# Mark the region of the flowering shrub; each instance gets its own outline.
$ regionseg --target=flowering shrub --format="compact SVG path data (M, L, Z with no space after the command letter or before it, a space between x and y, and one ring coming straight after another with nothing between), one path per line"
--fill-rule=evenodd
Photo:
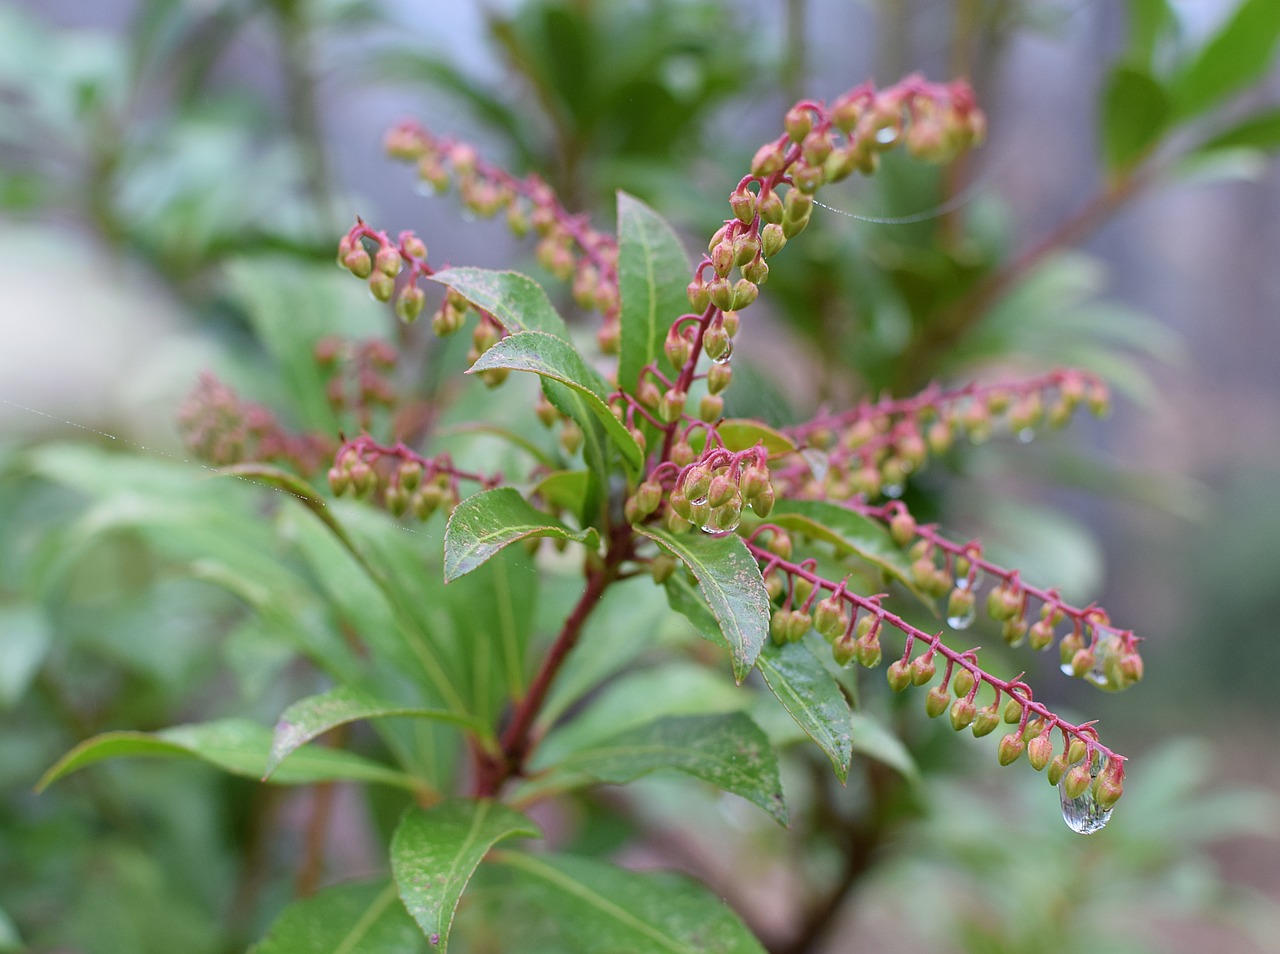
M642 202L620 194L616 239L565 208L539 178L515 178L463 145L409 124L393 129L386 145L434 191L454 188L470 212L505 216L516 235L535 235L537 260L601 320L589 354L539 285L522 273L432 265L425 244L410 231L392 237L361 220L339 241L338 261L409 324L431 307L430 329L444 339L471 327L466 373L497 389L521 371L538 377L537 419L556 437L554 448L495 417L470 426L503 439L533 463L484 471L432 447L444 406L415 397L389 343L318 338L311 356L330 408L350 433L294 433L211 377L201 381L180 416L190 447L213 464L284 489L313 511L342 553L311 545L315 572L329 580L351 645L307 647L337 686L289 706L272 733L238 720L143 733L110 733L82 744L47 773L44 784L88 763L120 752L195 755L232 771L287 783L356 779L404 788L414 797L390 841L393 887L349 885L286 909L260 950L295 950L300 932L402 931L406 908L431 945L446 948L459 899L478 870L508 886L498 904L550 910L563 944L575 949L759 950L749 931L705 889L576 857L494 845L541 834L527 811L571 791L673 769L742 797L787 823L774 742L744 711L704 711L692 697L652 711L636 698L625 718L589 700L615 673L607 665L565 690L563 678L607 592L646 575L705 638L726 652L736 682L758 679L845 779L853 754L854 667L883 670L893 691L923 688L925 712L979 738L1004 728L994 754L1003 766L1025 759L1057 788L1067 824L1085 834L1102 828L1123 791L1125 761L1090 725L1061 718L1020 678L992 673L961 639L982 605L1010 644L1059 653L1063 671L1106 689L1121 690L1143 677L1136 638L1095 605L1079 606L987 558L979 541L958 542L916 518L900 498L912 477L955 442L1066 424L1080 405L1105 413L1108 390L1096 376L1072 369L869 402L786 428L724 415L736 342L781 252L806 229L820 187L854 174L873 175L882 152L901 147L920 160L943 161L981 140L985 123L968 87L909 78L884 90L861 85L831 102L800 101L729 196L730 215L692 269L670 227ZM429 723L432 743L387 727L383 740L397 767L308 742L341 725L396 716ZM529 619L489 619L500 590L542 582L559 614L555 637L531 651ZM344 510L308 481L327 461L328 491L387 511L416 536L446 520L439 552L426 555L372 531L363 507ZM551 590L550 569L572 559L582 582L561 608ZM438 591L417 578L438 568L449 585ZM911 622L924 612L946 619L937 629Z

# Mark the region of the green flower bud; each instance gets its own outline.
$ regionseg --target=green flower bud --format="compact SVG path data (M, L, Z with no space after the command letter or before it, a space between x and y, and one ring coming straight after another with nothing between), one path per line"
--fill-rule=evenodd
M848 665L857 657L857 647L856 642L850 634L842 632L835 638L831 642L833 658L838 665L843 667Z
M903 509L895 512L890 522L890 531L892 539L900 547L907 547L915 537L916 529L916 522L910 513Z
M370 274L368 284L371 295L380 302L386 302L391 299L395 286L395 279L380 271Z
M731 353L732 347L731 337L721 322L712 322L703 334L703 350L712 361L720 361L727 355Z
M705 394L700 400L698 415L699 419L705 422L712 423L720 419L723 414L724 406L724 400L722 396L715 394Z
M351 485L357 498L367 497L376 487L378 483L377 474L369 464L362 460L356 460L348 469Z
M696 457L696 453L691 445L688 441L682 438L672 445L670 460L679 467L683 467L693 462Z
M992 619L996 621L1003 621L1011 619L1021 611L1022 601L1022 595L1020 591L1006 583L1002 583L991 590L987 599L987 610Z
M975 737L982 737L992 732L999 725L1000 716L997 704L991 704L978 710L971 727L971 731Z
M948 709L951 699L945 688L941 686L933 686L926 695L925 706L926 712L930 718L936 718Z
M1077 737L1073 737L1068 747L1067 758L1069 763L1073 764L1084 759L1087 751L1087 747L1086 743Z
M404 489L394 485L388 487L384 495L384 502L387 508L393 515L398 517L404 514L410 504L410 496Z
M782 147L775 142L762 145L752 159L751 168L751 173L760 178L766 178L782 170L785 165L785 157Z
M336 496L342 496L351 485L350 476L346 470L337 466L329 468L328 475L328 482L332 493Z
M761 193L757 201L757 213L764 224L776 224L781 222L783 217L783 203L781 195L775 190L770 189Z
M977 708L974 702L967 698L957 698L950 706L950 721L955 731L960 731L973 724L977 716Z
M1096 657L1093 651L1087 647L1079 650L1073 655L1070 664L1073 676L1080 677L1090 672L1094 669L1096 662Z
M397 471L397 483L406 490L412 492L420 485L423 474L422 464L416 460L405 460L400 465Z
M789 638L791 642L799 642L808 632L812 625L812 619L809 613L801 609L797 609L790 612L790 623Z
M757 198L750 190L744 187L737 190L730 196L730 204L737 219L748 226L753 222L756 214Z
M713 475L708 485L707 496L708 504L713 508L719 507L738 497L739 493L738 486L729 475L727 471L721 471ZM686 488L686 493L690 492Z
M1032 625L1027 635L1028 643L1031 648L1038 651L1048 648L1052 643L1054 636L1054 625L1045 619L1041 619Z
M1027 624L1025 619L1019 616L1005 621L1002 625L1001 635L1004 641L1011 646L1019 646L1027 632Z
M691 306L695 312L700 313L704 312L710 303L709 291L706 284L699 279L694 279L687 287L687 296ZM671 333L675 334L674 328Z
M723 311L728 311L733 309L735 301L735 292L734 285L725 278L721 277L714 280L707 285L711 303Z
M813 116L810 110L798 106L794 106L787 111L784 117L784 127L788 136L793 142L800 143L809 134L813 124Z
M957 587L951 590L948 600L947 611L948 620L955 619L958 623L972 620L971 612L974 604L974 595L972 589ZM932 559L929 566L933 567ZM931 568L931 578L934 573Z
M665 392L659 402L658 411L658 416L664 423L670 423L678 419L683 413L687 398L687 393L672 387Z
M1037 772L1046 768L1053 757L1053 747L1051 737L1046 733L1042 733L1031 740L1027 745L1027 751L1028 761Z
M415 516L420 520L428 520L440 506L444 499L444 490L437 483L429 483L420 487L414 494L411 500L411 506Z
M843 634L847 628L849 621L849 617L844 611L844 602L833 595L820 600L816 605L814 611L814 628L823 638L830 642ZM850 654L854 650L850 645Z
M936 672L936 665L931 654L925 654L915 658L910 665L912 683L917 686L923 686L931 680Z
M377 252L374 262L374 267L385 276L393 278L397 276L402 266L402 259L399 253L394 247L384 246Z
M703 523L704 528L709 527L711 532L721 533L735 530L740 521L742 505L740 498L735 497L721 505L710 509L709 520Z
M741 267L742 277L756 286L766 282L769 274L769 267L762 255L757 255L754 259Z
M824 168L820 165L813 165L802 159L792 166L791 175L793 190L797 189L806 194L810 195L823 185L825 181L825 175Z
M395 311L398 317L406 323L413 323L422 312L425 301L425 294L418 286L411 284L405 286L396 300Z
M897 659L887 667L887 679L892 691L899 692L905 690L912 682L910 665L902 659Z
M730 363L713 363L707 372L706 384L709 394L717 395L724 391L730 383L732 372Z
M880 663L882 656L882 648L880 644L878 630L874 630L865 635L859 635L856 639L856 658L859 664L866 668L873 668Z
M1123 774L1122 763L1116 760L1108 760L1106 765L1093 782L1093 793L1099 807L1104 810L1110 810L1123 794ZM1117 767L1113 769L1113 761Z
M583 444L584 435L579 426L571 420L563 421L559 442L566 455L573 456Z
M1048 765L1047 777L1050 784L1056 786L1064 775L1068 767L1068 762L1066 753L1059 753Z
M998 749L998 762L1003 766L1007 766L1018 760L1025 749L1025 744L1020 733L1014 732L1002 737Z
M975 683L975 678L969 670L964 668L957 668L952 679L952 687L954 694L958 697L967 697L972 690Z
M358 278L365 279L371 275L373 268L373 261L367 252L357 244L346 255L343 260L344 266L354 275Z
M793 544L790 535L781 530L773 530L767 548L769 552L785 560L789 560L793 551Z
M757 286L745 277L740 279L733 285L733 304L731 310L740 310L749 306L757 299L759 290Z
M1090 786L1093 780L1089 768L1083 761L1072 766L1067 772L1062 781L1063 788L1067 797L1072 799L1079 798Z
M1016 698L1011 697L1006 703L1003 710L1003 718L1005 723L1010 724L1020 723L1022 716L1022 703Z
M772 612L770 623L770 634L772 642L777 646L781 646L789 642L790 626L790 612L782 609L777 609Z
M761 232L762 244L762 254L766 259L772 257L782 250L787 241L787 237L781 224L772 222L763 227Z
M783 224L803 220L807 221L812 211L814 201L811 195L805 193L796 188L788 189L784 202L784 215Z
M664 551L656 555L651 562L650 568L652 577L655 583L662 584L672 576L677 568L679 561L671 554Z

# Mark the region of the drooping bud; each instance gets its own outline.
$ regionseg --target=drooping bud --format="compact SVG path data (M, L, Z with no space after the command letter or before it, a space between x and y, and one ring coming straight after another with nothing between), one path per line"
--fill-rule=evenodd
M930 652L914 658L910 665L912 683L917 686L923 686L931 680L936 672L936 665Z
M700 279L694 279L687 287L687 297L694 311L700 313L704 312L710 303L709 291L705 282Z
M395 279L380 271L375 271L369 276L368 285L370 293L377 301L386 302L390 300L395 288Z
M388 277L393 278L397 276L402 266L402 257L396 248L387 245L380 248L375 257L374 266L379 272Z
M672 366L678 369L683 368L688 361L692 354L693 345L691 341L681 334L674 325L668 333L664 345L664 351Z
M973 724L977 716L977 708L974 702L967 697L958 698L951 704L950 713L950 721L955 731L960 731Z
M912 682L910 665L904 659L897 659L887 667L887 680L892 690L896 692L904 691Z
M782 170L785 165L785 156L782 148L777 142L764 144L758 149L751 162L751 173L760 178L766 178Z
M1085 762L1082 761L1071 766L1062 780L1062 786L1068 798L1074 799L1080 797L1090 786L1093 780L1089 767Z
M408 284L402 290L396 301L395 310L398 317L407 324L415 321L422 312L425 301L425 293L415 284Z
M1043 732L1031 740L1027 745L1028 760L1036 771L1041 771L1048 765L1053 757L1053 748L1052 741L1048 732Z
M998 762L1003 766L1007 766L1018 760L1025 748L1025 744L1020 733L1012 732L1002 737L998 749Z
M833 594L819 601L816 605L814 611L814 629L825 639L829 642L834 640L843 634L848 626L849 618L844 611L843 601L839 599ZM852 645L849 650L852 654Z
M833 659L840 666L846 666L857 657L857 645L851 634L842 631L838 636L831 641Z
M956 668L952 681L952 688L956 697L963 697L968 696L971 692L975 683L975 678L969 669L961 667Z
M998 726L1000 719L999 707L994 703L978 710L971 727L971 731L975 737L982 737L992 732Z
M707 496L708 504L713 508L719 507L740 496L737 484L726 471L721 471L712 477L708 486Z
M655 583L660 584L665 583L674 573L678 566L679 562L676 557L664 551L656 555L651 562L650 569L652 577Z
M783 204L781 196L776 190L771 189L761 193L757 200L757 213L764 224L777 224L781 222L783 217Z
M658 407L658 417L665 423L670 423L678 419L683 413L688 396L686 392L673 387L667 390L660 399Z
M784 117L784 127L789 137L793 142L800 143L809 133L813 126L813 115L810 110L798 106L794 106L787 111Z
M1028 645L1033 649L1038 651L1043 650L1051 645L1054 637L1054 626L1048 619L1040 619L1030 627L1027 636Z
M737 219L744 224L750 225L755 218L757 201L755 194L748 189L744 187L734 191L730 198L730 204Z
M732 374L731 364L727 363L713 363L707 372L706 383L708 392L713 395L718 395L726 389L730 382Z
M717 394L705 394L700 400L698 414L699 419L705 422L712 423L718 421L723 414L724 406L724 398Z
M1047 778L1050 784L1056 786L1064 775L1068 767L1067 753L1060 753L1052 759L1048 766Z
M907 547L915 537L916 529L916 522L913 516L904 509L898 509L890 520L890 532L893 540L900 547Z
M767 259L777 254L785 246L787 239L783 226L779 223L771 223L764 226L761 231L762 249L762 255Z
M946 689L941 685L932 687L926 695L925 706L926 712L930 718L936 718L946 711L951 701L950 696Z
M713 321L707 328L703 335L703 350L712 361L721 361L732 352L732 341L728 332L724 327L723 322Z
M336 496L342 496L350 486L351 482L348 472L344 469L335 465L329 469L327 477L331 492Z

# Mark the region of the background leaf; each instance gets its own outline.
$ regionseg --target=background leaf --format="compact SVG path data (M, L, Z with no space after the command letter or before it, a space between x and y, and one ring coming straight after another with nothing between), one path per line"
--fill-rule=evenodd
M1261 78L1270 66L1280 32L1280 5L1272 0L1243 0L1224 25L1172 79L1172 97L1175 117L1183 120L1200 114L1219 101Z
M104 733L82 742L66 754L41 777L36 787L41 790L68 774L103 760L122 757L164 757L195 758L236 775L260 780L271 749L271 731L246 719L234 719L172 727L153 733L120 731ZM419 783L408 775L348 752L320 747L310 747L297 752L287 765L280 767L271 780L277 784L303 784L342 779L380 783L411 789L419 787Z
M762 730L745 714L736 712L724 714L669 716L620 732L560 758L550 769L555 774L544 783L555 787L554 777L584 775L605 783L622 784L658 770L675 770L747 799L765 810L781 824L786 826L789 817L781 789L776 756Z
M769 639L763 647L756 664L767 686L797 724L826 754L842 783L847 778L853 743L848 702L839 686L823 665L803 643L789 643L779 646Z
M635 873L601 862L561 855L531 855L505 851L497 860L520 875L511 900L519 906L518 933L556 941L558 949L577 954L599 954L604 951L640 951L667 954L763 954L764 949L730 909L703 886L683 876L662 872Z
M324 889L312 896L291 902L279 915L263 938L251 948L249 954L414 954L422 950L424 942L421 933L400 902L394 885L385 881L342 884Z
M392 840L391 861L394 877L405 906L431 944L443 953L447 948L450 929L458 902L475 869L496 842L509 837L542 837L539 828L522 814L489 800L449 799L425 810L412 809L404 816Z
M1101 140L1104 163L1109 174L1116 175L1127 171L1140 162L1156 144L1165 128L1170 111L1170 101L1165 89L1149 73L1127 66L1119 66L1111 71L1102 97Z

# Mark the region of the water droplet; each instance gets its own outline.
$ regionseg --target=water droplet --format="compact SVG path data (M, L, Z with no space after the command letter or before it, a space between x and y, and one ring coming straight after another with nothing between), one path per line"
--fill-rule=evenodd
M1066 772L1058 784L1063 819L1073 831L1082 834L1091 834L1101 830L1107 823L1112 813L1112 809L1103 809L1094 797L1092 784L1081 795L1073 799L1067 795L1065 788ZM1093 758L1091 775L1096 778L1102 766L1101 756L1095 752Z
M899 132L894 126L887 126L875 132L875 138L878 143L885 144L891 144L898 138Z
M904 485L895 483L888 483L881 486L881 491L884 496L893 499L897 499L901 497L904 491Z
M981 570L974 570L971 578L969 575L958 576L955 580L955 588L965 590L972 588L975 592L982 581L982 574Z
M1035 432L1033 428L1029 427L1024 427L1017 432L1017 440L1021 443L1029 443L1033 441L1035 437Z
M466 205L462 205L459 210L458 214L460 219L465 223L471 224L478 221L478 216L474 209Z
M710 534L723 534L735 531L739 527L740 519L735 518L722 526L716 526L712 520L709 520L700 527L703 531Z
M689 503L696 508L708 503L708 496L704 494L701 496L690 500Z
M971 604L963 615L952 615L947 617L947 623L952 629L959 630L963 630L969 628L974 622L976 618L976 610L975 606Z
M725 351L718 357L711 359L712 363L722 365L727 364L730 360L733 350L732 339L728 339L725 344Z
M425 197L431 197L437 194L437 190L431 182L425 179L417 179L412 186L414 192L419 195Z

